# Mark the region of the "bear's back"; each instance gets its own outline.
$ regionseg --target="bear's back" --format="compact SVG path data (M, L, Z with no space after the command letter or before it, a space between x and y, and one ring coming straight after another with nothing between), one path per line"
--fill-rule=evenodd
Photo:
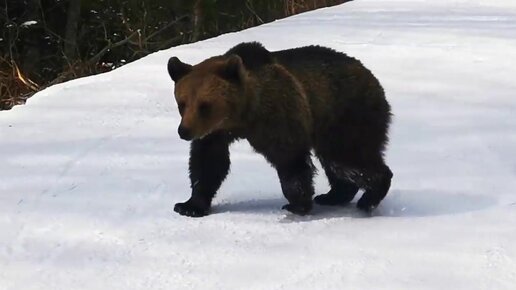
M260 42L245 42L237 45L226 52L226 56L234 54L240 56L246 68L250 70L255 70L264 65L270 64L275 62L284 66L288 69L305 69L312 66L320 69L325 65L357 64L359 61L345 54L334 50L330 48L314 45L277 51L271 52L266 49Z
M314 45L270 52L258 42L249 42L239 44L228 51L225 56L233 54L240 56L245 67L252 72L256 72L259 77L264 71L259 69L271 64L279 65L287 70L301 85L310 103L314 117L328 115L329 112L342 111L341 107L347 107L350 100L358 98L366 102L360 92L367 90L378 92L371 96L365 96L381 102L384 98L383 91L379 82L374 76L359 60L330 48Z
M256 70L265 65L274 63L273 56L268 50L263 47L263 45L257 42L249 42L245 43L241 43L232 48L226 52L225 56L233 55L237 55L241 58L245 68L252 71Z
M274 59L279 63L289 68L297 68L311 66L320 67L325 65L348 64L356 63L357 60L342 53L329 48L315 45L283 50L272 52Z

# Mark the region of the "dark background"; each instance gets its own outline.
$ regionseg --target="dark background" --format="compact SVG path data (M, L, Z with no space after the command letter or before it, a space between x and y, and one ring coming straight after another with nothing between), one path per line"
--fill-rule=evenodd
M152 52L181 44L193 42L228 32L236 31L309 10L343 3L349 0L195 0L187 1L165 0L0 0L0 111L22 103L35 92L50 85L75 78L111 70L142 57ZM33 25L26 21L36 21Z

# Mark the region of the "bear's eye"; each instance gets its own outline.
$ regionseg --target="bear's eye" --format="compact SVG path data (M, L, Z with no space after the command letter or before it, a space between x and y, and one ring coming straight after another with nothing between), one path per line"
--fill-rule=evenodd
M211 112L211 107L209 103L201 103L198 108L199 115L203 118L208 118L210 116Z
M182 103L178 103L178 108L180 115L183 115L185 107L185 103L181 102Z

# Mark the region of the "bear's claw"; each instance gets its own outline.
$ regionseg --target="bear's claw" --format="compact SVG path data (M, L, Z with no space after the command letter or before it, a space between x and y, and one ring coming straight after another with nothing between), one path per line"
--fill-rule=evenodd
M287 210L292 213L303 216L309 213L312 207L310 206L312 205L305 206L299 205L287 204L283 206L282 209Z
M349 204L353 197L353 196L348 197L348 196L333 194L329 193L327 194L322 194L315 197L314 200L315 203L320 205L331 206L341 205L342 206Z
M380 201L374 201L369 198L365 196L363 196L357 203L357 208L367 213L370 213L378 206L379 202Z
M179 203L175 204L174 209L174 211L180 214L180 215L192 217L202 217L208 215L208 209L204 209L200 207L192 205L192 204L188 202L183 202L185 203Z

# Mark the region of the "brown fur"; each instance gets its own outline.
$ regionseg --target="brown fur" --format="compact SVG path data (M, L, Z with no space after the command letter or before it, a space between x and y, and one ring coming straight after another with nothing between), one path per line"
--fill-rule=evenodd
M257 43L244 43L233 48L225 55L210 58L194 66L182 63L175 57L169 60L169 73L176 83L175 94L182 118L179 130L181 138L192 141L190 161L190 175L192 187L192 198L186 202L177 204L175 210L183 215L200 216L207 214L213 197L229 171L229 144L237 139L245 138L256 151L262 154L277 169L283 192L289 203L284 208L299 214L304 214L311 210L313 190L312 179L314 169L310 157L312 148L324 167L332 188L328 193L317 197L316 202L323 204L346 204L352 199L360 187L367 191L358 203L359 208L369 210L375 207L387 193L392 175L383 160L383 152L387 137L387 130L390 120L390 109L379 82L359 61L328 49L319 47L309 47L270 53Z

